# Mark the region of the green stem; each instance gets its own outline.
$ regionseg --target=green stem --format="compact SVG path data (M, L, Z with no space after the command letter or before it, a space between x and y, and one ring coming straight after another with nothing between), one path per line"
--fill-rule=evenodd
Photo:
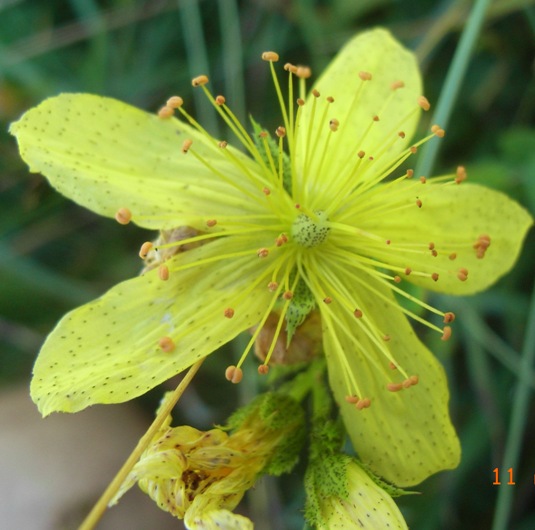
M432 123L439 124L442 128L446 129L472 54L473 49L480 32L490 0L475 0L475 4L470 14L446 77L436 108L432 118ZM416 168L416 175L430 175L433 167L440 143L434 139L425 145Z
M169 400L156 417L133 451L102 495L86 518L79 527L78 530L93 530L103 515L110 502L115 496L130 472L154 437L197 372L205 358L203 358L191 367L174 392Z
M526 335L522 351L521 369L513 400L510 426L505 448L504 461L504 469L517 469L525 429L528 416L529 402L531 387L530 375L535 359L535 288L531 298L530 309L528 315ZM505 530L509 528L508 522L512 506L514 488L503 481L499 489L492 530Z

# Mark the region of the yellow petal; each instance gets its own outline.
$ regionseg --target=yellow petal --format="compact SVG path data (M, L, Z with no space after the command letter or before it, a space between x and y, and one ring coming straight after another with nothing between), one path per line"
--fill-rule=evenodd
M270 294L266 287L268 279L264 279L269 260L259 260L256 255L218 260L219 256L244 248L248 243L237 237L228 237L180 254L167 262L171 268L205 259L215 261L172 273L166 282L158 279L157 270L116 285L102 297L67 314L48 337L35 364L31 390L31 396L45 416L54 411L74 412L96 403L119 403L140 395L193 364L259 321L267 306ZM173 351L165 352L158 346L161 337L170 337L176 346ZM225 318L224 313L229 306L235 310L233 318Z
M386 29L376 29L358 35L345 45L322 74L314 87L320 94L319 99L310 94L302 108L297 142L296 165L309 186L317 180L324 183L321 193L336 193L336 182L357 159L357 153L362 150L369 156L375 156L378 164L380 157L392 156L401 152L414 134L420 114L417 100L421 93L421 80L415 56L394 39ZM403 81L405 86L393 91L390 85L397 81ZM339 126L335 132L331 131L330 122L333 118L339 121ZM362 81L359 75L360 71L371 74L371 80ZM406 134L404 140L397 135L401 130ZM391 141L392 145L386 153L382 152ZM330 105L326 100L327 96L335 99ZM377 115L380 121L373 121Z
M221 213L229 215L251 211L252 204L258 209L261 201L255 204L241 192L242 188L261 196L238 165L229 161L228 156L232 155L245 167L254 172L254 166L249 159L229 146L226 153L207 137L175 118L163 119L113 99L87 94L63 94L49 99L27 112L18 122L11 124L10 132L17 137L21 155L33 172L42 172L61 193L101 215L113 217L120 208L128 208L132 213L134 222L148 228L172 228L183 225L197 226ZM194 140L187 155L181 151L185 139ZM217 168L217 173L202 163L194 156L193 150L212 166ZM233 186L229 181L237 183L240 187Z
M413 272L408 277L399 272L401 277L430 289L450 294L471 294L487 288L512 268L518 257L526 233L533 221L528 212L504 194L478 185L464 183L447 185L433 184L433 179L429 179L425 184L404 181L391 188L378 188L373 191L374 199L361 198L366 205L353 214L347 221L363 230L379 235L381 241L390 241L389 245L376 245L369 253L380 260L403 269L410 267ZM477 247L480 236L490 237L490 246L482 253ZM464 268L468 272L466 280L462 281L460 273ZM373 205L384 199L384 205L375 210ZM434 273L439 274L438 281L433 281L429 276ZM433 256L429 248L432 242L437 255ZM420 209L416 204L417 197L422 201ZM417 271L425 273L424 277L418 276Z
M368 285L374 292L361 285L352 298L362 312L362 317L357 319L336 299L329 305L321 305L324 333L324 344L331 386L341 409L345 424L354 447L362 461L368 464L375 473L400 486L407 486L419 483L430 475L444 469L457 467L460 456L459 443L449 417L448 408L449 395L444 370L432 354L418 339L397 305L390 291L371 277L363 277L363 285ZM420 383L398 392L391 392L386 389L388 382L398 382L404 379L399 370L391 370L385 349L409 376L417 375ZM348 373L357 381L361 398L369 398L372 405L361 411L345 400L349 392L347 382ZM345 279L340 269L337 273L344 284L351 285L351 277ZM333 292L335 288L325 281L325 293ZM380 342L383 335L389 335L389 341ZM376 331L375 341L370 338L370 331ZM377 292L386 298L381 299Z

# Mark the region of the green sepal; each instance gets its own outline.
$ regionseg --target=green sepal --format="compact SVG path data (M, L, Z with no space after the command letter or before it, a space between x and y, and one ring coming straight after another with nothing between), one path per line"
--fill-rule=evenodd
M384 480L377 475L365 464L355 458L354 460L368 475L373 481L377 485L385 491L389 496L394 498L403 496L408 495L418 495L421 493L417 491L409 491L398 487Z
M267 147L276 166L278 169L279 153L279 144L270 134L267 130L262 127L250 116L250 118L254 132L253 136L255 144L261 155L263 161L267 167L271 167L270 159L266 150L266 145L260 136L261 133L266 133ZM286 152L283 151L282 156L283 172L282 170L283 186L287 193L291 196L292 192L291 161Z
M308 314L316 307L315 298L305 282L300 278L295 289L293 291L293 295L290 301L285 317L286 321L287 343L287 347L290 345L292 337L297 329L304 321Z
M275 447L272 455L262 472L276 476L291 471L297 462L305 439L305 416L302 407L290 396L277 392L269 392L258 396L249 404L239 409L230 416L224 429L237 429L241 428L264 429L267 436L283 433Z

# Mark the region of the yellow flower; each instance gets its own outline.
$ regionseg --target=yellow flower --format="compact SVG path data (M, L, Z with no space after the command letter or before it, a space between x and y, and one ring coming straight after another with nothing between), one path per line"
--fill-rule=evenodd
M404 530L408 528L404 519L397 506L390 495L370 478L368 474L350 457L340 454L329 456L321 460L317 460L310 465L305 481L307 493L307 508L306 513L308 522L319 530L383 529L396 530Z
M486 288L513 266L532 220L525 210L502 194L464 181L466 173L429 179L398 169L427 139L445 133L437 125L430 136L411 145L421 109L428 110L415 57L381 28L357 36L342 49L306 97L305 86L310 70L287 64L289 101L286 106L275 70L276 53L264 53L274 78L283 117L273 140L262 130L252 140L221 96L213 97L206 86L206 75L194 79L192 84L205 92L248 154L244 154L225 141L212 138L184 109L182 99L174 96L156 117L112 99L89 95L65 94L46 100L10 127L19 142L21 155L34 172L42 172L61 193L102 215L162 231L163 243L145 274L115 286L102 297L67 314L48 337L35 364L30 393L44 415L56 410L74 412L94 403L119 403L140 395L255 325L256 330L237 367L228 367L227 378L237 383L242 375L239 368L274 309L280 314L270 351L287 321L289 336L311 309L319 309L330 381L354 447L375 472L402 486L417 483L436 471L458 465L459 444L448 414L448 390L442 367L414 334L407 316L448 337L454 314L431 307L405 293L405 282L450 294L470 294ZM433 313L429 322L397 302L397 295ZM194 236L174 237L180 227L190 227ZM269 350L259 372L266 373L271 354ZM145 257L155 249L147 242L140 253Z
M233 429L231 435L220 429L214 429L204 432L188 426L170 427L171 416L167 417L163 425L130 473L117 494L110 504L115 504L119 498L136 483L164 510L181 519L189 530L203 529L252 530L253 526L249 519L231 512L238 504L247 490L251 488L261 473L280 474L291 470L296 461L303 440L304 424L304 415L300 407L291 399L282 395L270 393L261 395L249 405L235 413L229 420L229 427Z

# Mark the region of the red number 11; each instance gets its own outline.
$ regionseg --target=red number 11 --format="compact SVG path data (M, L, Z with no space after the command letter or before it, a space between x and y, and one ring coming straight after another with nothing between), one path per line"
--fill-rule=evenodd
M509 480L506 485L514 485L516 484L513 479L513 469L509 467L508 472L509 476ZM493 485L500 485L501 483L499 480L499 468L495 468L493 471L495 475L495 479L493 483Z

